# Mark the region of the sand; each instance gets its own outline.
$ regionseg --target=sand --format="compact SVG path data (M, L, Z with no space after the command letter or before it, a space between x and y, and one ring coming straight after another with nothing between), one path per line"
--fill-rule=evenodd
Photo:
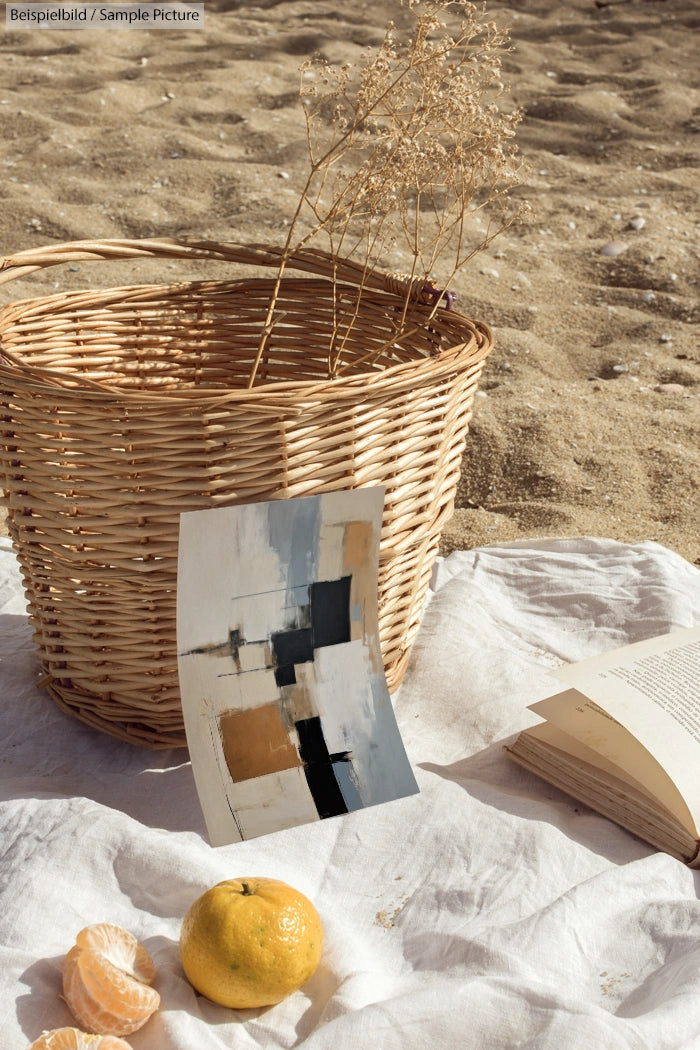
M627 542L656 541L700 565L700 345L698 340L700 227L700 70L697 59L700 4L695 0L515 0L487 5L491 18L510 27L513 49L503 60L513 103L524 112L517 141L530 173L520 192L532 205L531 221L505 233L463 271L455 285L460 310L491 325L496 339L475 403L454 517L443 537L443 551L544 536L600 536ZM305 162L303 119L297 97L298 65L317 49L333 61L356 60L364 47L379 42L388 19L404 15L391 0L215 0L207 3L204 30L2 31L0 254L68 240L162 236L277 243L294 205ZM48 270L0 288L0 302L72 288L221 275L183 264L91 264ZM610 242L625 248L617 254L600 253Z

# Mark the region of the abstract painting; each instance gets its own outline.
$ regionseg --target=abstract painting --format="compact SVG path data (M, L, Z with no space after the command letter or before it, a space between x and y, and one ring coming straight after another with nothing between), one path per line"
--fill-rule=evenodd
M377 579L384 490L378 487L185 513L180 518L177 606L178 669L186 733L198 794L212 845L220 845L347 813L412 794L418 789L402 743L385 680L379 641Z

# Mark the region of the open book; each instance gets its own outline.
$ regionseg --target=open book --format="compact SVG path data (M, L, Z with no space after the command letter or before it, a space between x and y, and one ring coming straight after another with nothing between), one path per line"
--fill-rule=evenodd
M529 707L546 721L524 730L505 751L522 766L614 821L641 838L694 868L700 865L700 626L645 640L559 669L553 674L569 688Z

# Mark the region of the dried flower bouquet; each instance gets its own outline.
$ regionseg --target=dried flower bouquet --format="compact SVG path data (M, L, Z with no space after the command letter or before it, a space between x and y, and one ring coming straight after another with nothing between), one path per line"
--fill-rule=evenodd
M274 288L248 383L253 386L279 320L276 310L282 278L292 256L322 237L332 258L358 261L361 274L368 275L392 249L404 249L411 261L410 271L397 284L404 305L397 312L394 342L401 343L412 331L411 303L429 301L434 311L455 298L450 290L455 275L498 234L520 217L525 205L515 203L510 191L520 183L522 167L513 140L520 115L502 110L499 103L507 91L501 77L501 56L509 49L507 32L484 18L485 9L465 0L399 0L414 20L413 31L403 40L391 22L378 49L365 52L359 64L332 65L318 55L301 65L300 94L304 108L309 161L308 174L289 225ZM345 308L329 338L328 377L343 375L343 345L359 313L365 284L361 276L353 308ZM488 219L476 234L471 222L478 211ZM368 356L369 362L384 350L375 348ZM423 309L420 324L427 322Z

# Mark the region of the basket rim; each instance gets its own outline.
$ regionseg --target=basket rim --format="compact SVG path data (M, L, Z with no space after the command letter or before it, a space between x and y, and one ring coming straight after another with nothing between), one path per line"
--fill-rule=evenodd
M220 387L198 387L173 389L161 393L100 382L47 369L32 368L14 360L14 356L7 351L0 352L5 360L0 361L0 383L9 385L20 376L25 383L49 387L58 394L63 391L113 402L116 397L135 405L191 401L211 407L239 402L289 409L290 403L315 402L321 398L338 400L356 397L359 386L368 389L384 386L393 390L402 385L415 386L416 372L425 380L436 381L466 366L476 367L485 360L493 345L490 330L484 325L473 322L485 336L478 344L475 338L439 352L436 356L399 364L374 372L368 371L360 375L339 377L335 379L287 381L262 383L251 389L241 387L223 392ZM12 355L11 368L5 363Z
M469 333L469 337L434 353L378 369L369 368L359 373L331 378L261 382L252 388L237 387L223 392L221 387L200 386L172 388L163 392L127 386L27 363L16 354L2 346L2 321L8 312L15 312L14 323L22 323L16 312L21 307L48 308L59 302L68 306L85 298L86 306L99 307L100 301L113 302L126 293L159 292L165 295L177 291L194 290L205 285L209 288L268 283L270 278L254 277L219 281L206 280L117 286L97 289L81 289L13 301L0 308L0 381L11 383L19 378L30 385L36 383L57 391L68 391L111 401L116 397L135 405L194 401L211 406L238 402L279 405L289 409L289 403L301 399L308 402L323 398L339 399L356 396L358 387L386 386L393 389L405 383L413 384L417 372L425 380L433 381L464 367L475 367L485 360L493 346L493 333L488 325L455 309L439 307L422 321L423 325L439 328L441 322ZM314 277L284 277L282 283L353 289L352 285L334 284L321 274ZM380 304L392 294L375 288L367 290L368 299Z

